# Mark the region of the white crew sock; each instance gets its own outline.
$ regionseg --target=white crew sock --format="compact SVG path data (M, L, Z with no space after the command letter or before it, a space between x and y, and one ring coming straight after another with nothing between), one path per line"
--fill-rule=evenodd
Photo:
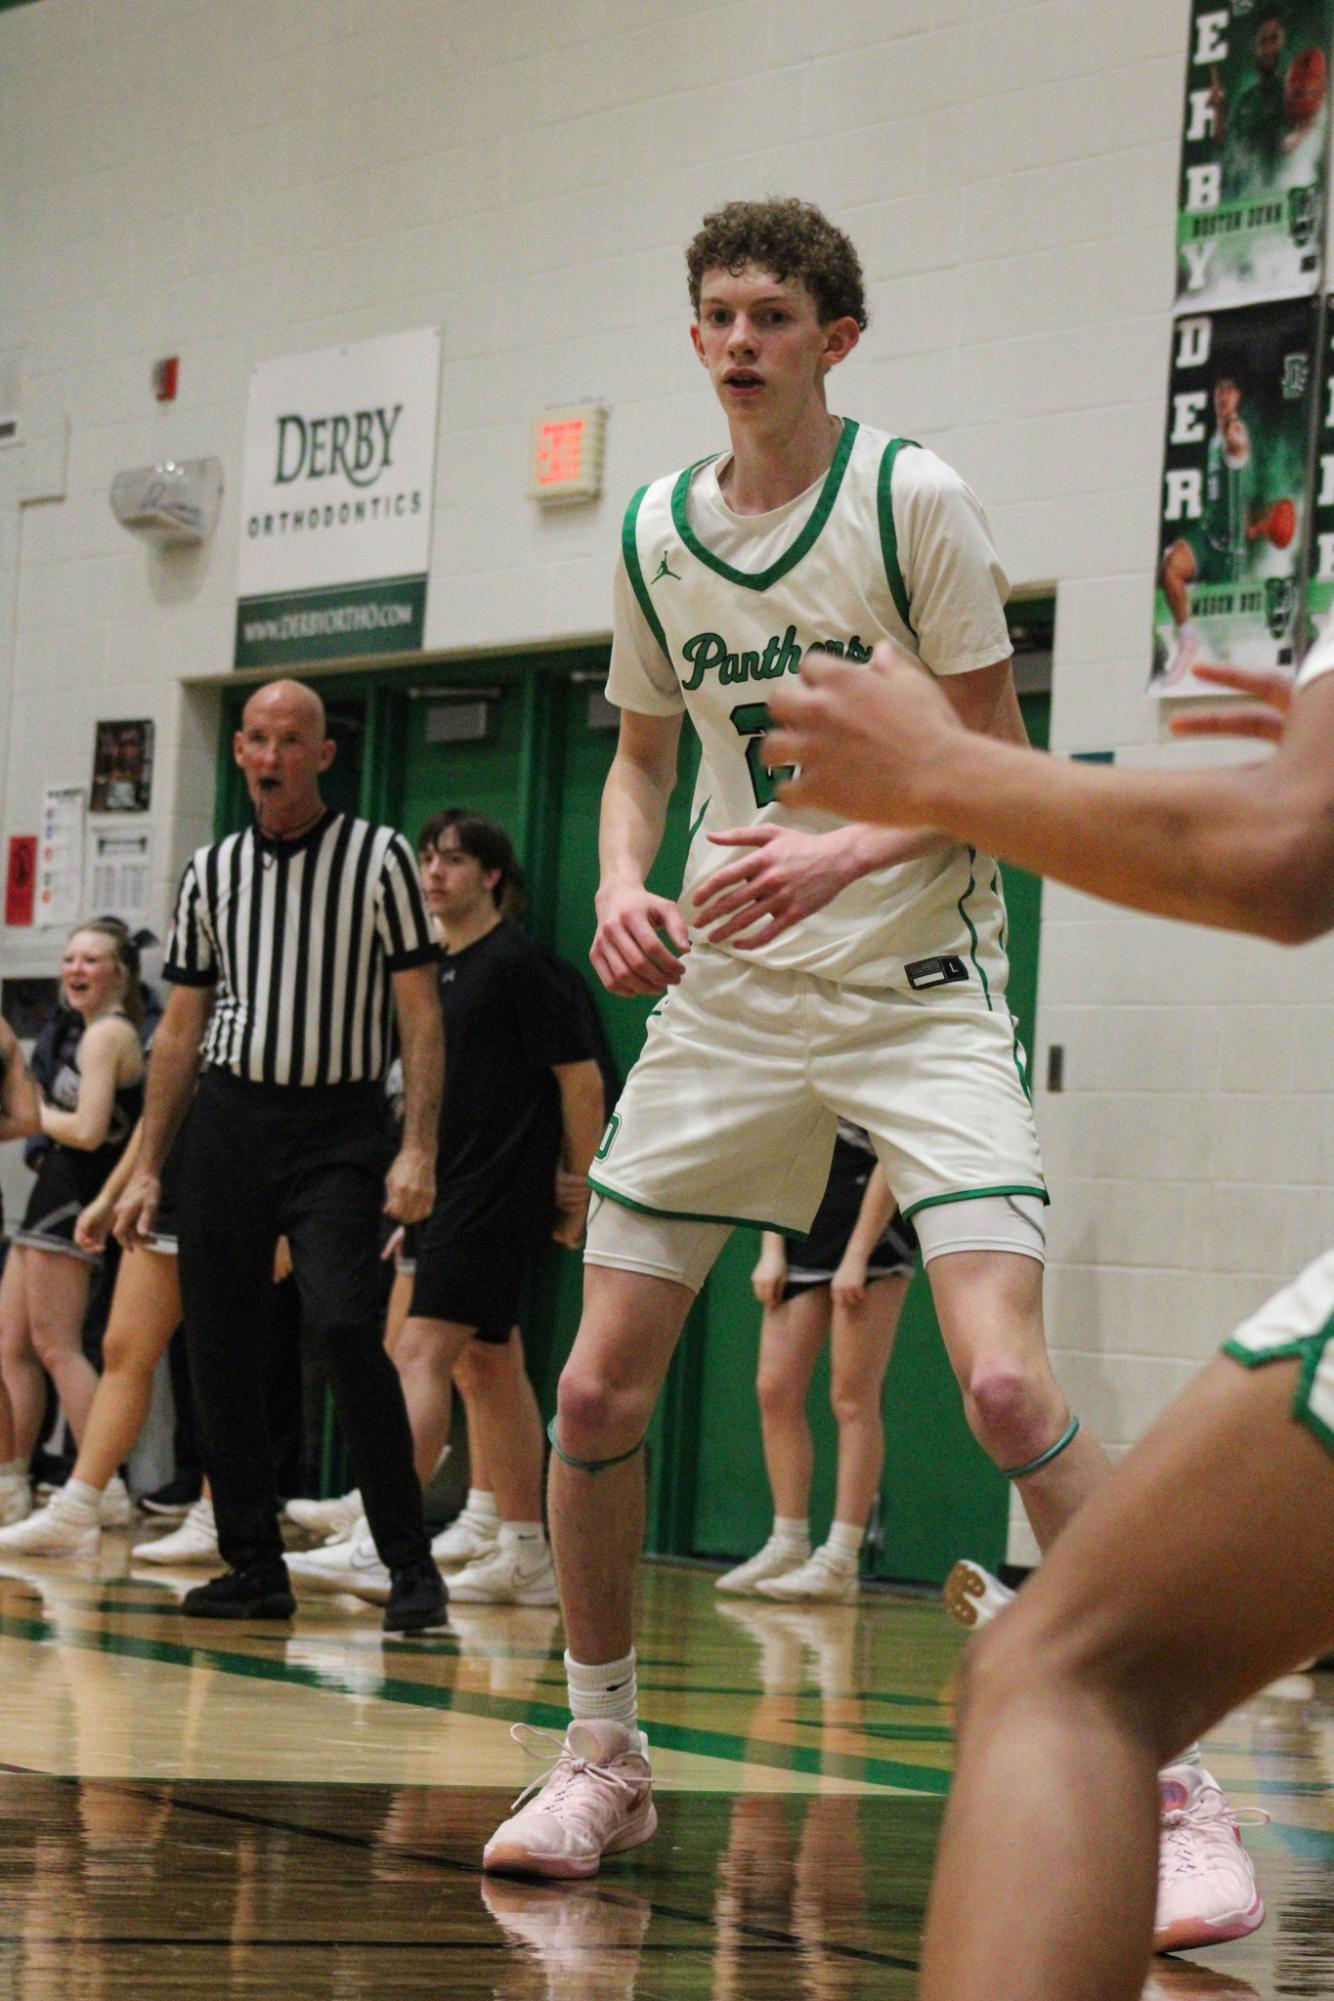
M14 1459L7 1462L0 1462L0 1480L9 1483L26 1481L28 1477L28 1467L26 1462L21 1459Z
M531 1522L501 1522L499 1530L499 1541L501 1545L521 1545L530 1549L543 1546L545 1539L545 1533L541 1521Z
M832 1524L824 1547L829 1554L836 1559L841 1568L856 1570L864 1537L864 1529L858 1524L836 1520Z
M96 1521L99 1514L100 1490L91 1484L71 1477L66 1482L62 1491L62 1512L76 1520Z
M803 1517L782 1517L774 1515L772 1535L776 1541L809 1548L810 1538L808 1519Z
M1179 643L1183 646L1198 646L1200 642L1200 635L1198 627L1193 619L1189 618L1180 625L1178 635Z
M636 1652L632 1649L623 1659L601 1664L585 1665L575 1661L567 1651L564 1655L571 1714L574 1720L613 1720L637 1730Z
M498 1526L500 1519L494 1492L470 1487L462 1514L478 1526Z

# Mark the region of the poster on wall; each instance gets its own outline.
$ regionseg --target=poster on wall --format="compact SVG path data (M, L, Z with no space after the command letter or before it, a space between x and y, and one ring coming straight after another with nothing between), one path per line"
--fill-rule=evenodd
M5 925L14 928L30 926L34 921L37 868L37 837L33 835L14 835L9 839L5 897Z
M427 328L263 362L252 372L246 420L234 665L280 668L301 662L420 650L422 644L430 547L440 361L440 329Z
M152 848L149 830L96 829L91 832L87 862L86 893L82 902L90 913L117 916L132 930L148 922L152 884Z
M1292 667L1301 641L1300 575L1307 516L1307 476L1316 393L1318 301L1296 299L1181 319L1174 324L1155 603L1151 692L1171 698L1218 694L1194 674L1195 665L1212 662L1255 667Z
M1329 146L1329 76L1334 0L1193 0L1178 201L1177 306L1213 310L1255 300L1313 293L1321 286Z
M154 721L149 719L134 721L99 721L96 725L90 811L94 813L128 813L148 811L151 800L154 736Z
M1320 374L1317 390L1317 425L1314 478L1307 536L1306 628L1298 656L1325 630L1334 614L1334 298L1326 301Z
M72 927L82 915L83 872L86 793L81 786L49 786L43 792L38 858L37 919L38 925Z

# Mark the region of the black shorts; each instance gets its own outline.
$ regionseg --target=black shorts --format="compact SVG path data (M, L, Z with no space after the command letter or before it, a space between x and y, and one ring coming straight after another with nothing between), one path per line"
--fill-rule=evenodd
M91 1156L53 1142L44 1153L19 1228L12 1233L13 1245L65 1255L94 1268L101 1264L100 1254L83 1251L74 1241L74 1228L81 1210L95 1197L101 1184L89 1186L92 1177L87 1170Z
M869 1176L875 1165L874 1155L839 1138L835 1145L829 1181L807 1237L787 1240L788 1276L782 1296L785 1300L810 1287L829 1283L841 1263L859 1215ZM908 1274L913 1271L919 1246L914 1228L895 1211L868 1257L867 1281Z
M465 1231L446 1223L438 1228L434 1216L421 1225L415 1248L415 1267L410 1315L447 1321L474 1328L477 1340L504 1346L518 1320L523 1291L540 1247L540 1240L517 1240L493 1229Z

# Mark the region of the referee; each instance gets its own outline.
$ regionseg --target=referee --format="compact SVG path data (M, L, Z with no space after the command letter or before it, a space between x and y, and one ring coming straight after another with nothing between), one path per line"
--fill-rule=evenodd
M379 1209L408 1224L432 1210L444 1052L433 943L411 849L396 832L325 808L318 781L335 756L319 697L303 685L283 679L263 686L248 700L233 746L255 814L251 828L197 851L184 871L163 973L172 991L153 1045L139 1163L116 1212L116 1234L128 1250L151 1233L164 1157L194 1096L180 1179L179 1254L186 1336L197 1419L227 1573L187 1593L181 1609L192 1617L289 1618L296 1609L285 1567L261 1386L275 1240L288 1236L306 1322L320 1345L371 1531L391 1579L384 1628L421 1632L444 1622L445 1592L429 1552L402 1388L380 1339ZM401 1147L383 1183L387 1130L383 1078L391 1057L395 1015L404 1066L405 1116Z

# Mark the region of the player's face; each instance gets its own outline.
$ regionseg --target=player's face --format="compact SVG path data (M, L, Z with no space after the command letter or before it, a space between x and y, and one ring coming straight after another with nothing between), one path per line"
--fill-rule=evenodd
M495 908L492 891L495 875L459 845L456 829L446 828L435 846L422 849L418 857L424 898L431 915L445 922L470 918L485 909Z
M730 422L768 426L800 412L813 395L822 395L821 384L830 367L853 347L859 332L851 318L822 325L812 293L798 280L779 280L754 265L737 273L722 269L707 271L702 279L699 315L691 330L693 343Z
M1214 391L1214 400L1216 419L1221 430L1237 416L1241 401L1240 389L1236 383L1225 378L1216 383Z
M78 931L68 941L61 961L61 982L67 1005L89 1019L115 1005L121 996L123 973L110 940L99 932Z
M1255 37L1254 47L1257 69L1264 74L1272 74L1276 69L1283 50L1285 39L1283 27L1279 21L1271 19L1260 26Z
M240 729L234 736L234 756L244 775L250 800L262 825L295 824L319 811L319 776L332 762L335 745L323 737L317 719L306 704L277 692L264 691L247 704Z

